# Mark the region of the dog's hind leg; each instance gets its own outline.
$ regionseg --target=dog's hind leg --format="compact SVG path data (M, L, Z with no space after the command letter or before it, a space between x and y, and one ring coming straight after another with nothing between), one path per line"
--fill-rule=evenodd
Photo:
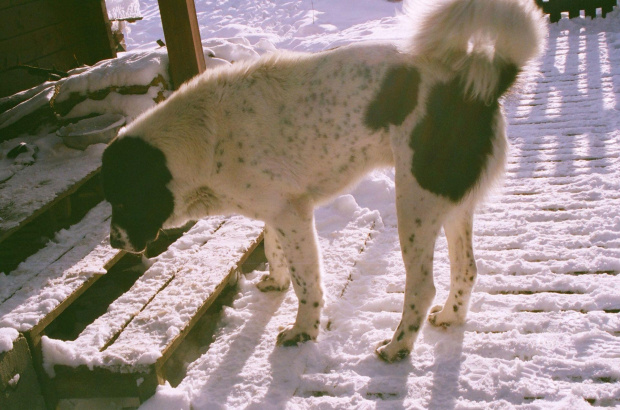
M402 359L410 353L435 295L435 287L433 281L433 258L435 242L445 216L452 207L449 201L422 188L416 181L408 167L399 167L397 161L396 188L396 200L398 219L398 229L402 255L406 271L406 280L403 311L402 318L391 340L385 342L375 351L384 360L390 362Z
M461 324L465 321L472 289L477 275L477 270L473 252L472 240L473 214L472 206L460 211L444 223L444 230L447 238L451 270L451 277L450 292L444 306L439 305L432 308L428 319L432 325L446 327Z
M323 303L323 293L320 276L320 263L317 237L314 225L314 216L312 203L302 200L298 200L290 203L283 212L276 216L274 221L271 225L274 229L286 259L295 292L299 302L297 315L295 323L282 331L277 338L278 345L292 346L310 340L315 340L319 332L320 314Z
M290 277L288 265L281 245L278 240L276 232L272 227L265 226L264 243L265 254L269 263L269 274L263 276L261 280L257 285L258 289L264 292L273 291L282 291L288 289L290 282Z

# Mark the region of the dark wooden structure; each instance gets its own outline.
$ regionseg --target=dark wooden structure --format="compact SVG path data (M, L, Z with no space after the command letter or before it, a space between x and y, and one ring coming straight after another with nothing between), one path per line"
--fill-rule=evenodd
M204 243L186 250L184 241L175 252L178 270L165 269L155 264L155 272L132 269L141 262L139 257L111 248L107 240L109 212L100 209L69 229L73 235L82 236L59 256L44 251L39 256L40 270L30 272L28 283L14 284L8 295L0 296L0 327L20 327L21 343L5 354L0 354L0 409L42 408L42 393L49 409L55 409L60 400L110 397L126 399L137 406L154 394L157 386L167 380L168 363L185 339L226 288L235 284L241 272L249 272L265 260L262 248L262 224L239 217L215 217L203 223L196 233ZM93 367L54 365L55 377L50 377L43 364L43 335L56 340L70 340L89 352L101 356L102 361ZM146 250L149 257L162 252L186 230L190 238L193 233L189 226L162 236ZM153 325L153 315L164 311L185 321L178 334L169 336L167 325ZM13 376L27 366L35 368L28 374L30 382L17 385ZM142 352L159 348L159 356L148 364L140 359ZM39 402L37 406L11 407L15 403L23 403L24 394ZM103 218L107 226L89 230L82 229ZM66 285L55 291L53 301L45 297L58 282ZM22 304L34 300L45 302L45 309L36 303ZM196 262L187 265L182 262L189 258ZM22 315L28 316L28 324L21 321ZM207 229L211 237L204 241ZM21 360L17 367L15 357Z
M211 219L221 223L213 225L213 237L198 248L192 248L190 259L198 264L181 265L184 256L174 256L179 267L176 272L152 275L148 269L122 297L112 303L110 310L96 319L100 323L107 323L105 327L115 331L104 334L88 327L72 342L82 346L96 346L101 355L103 364L98 364L90 369L85 365L74 367L59 365L54 366L55 377L47 380L46 385L51 387L52 396L59 400L66 399L107 397L137 399L138 403L145 401L155 393L157 386L168 380L167 374L168 362L202 317L227 288L236 284L240 274L253 270L244 266L255 266L251 256L257 248L263 256L258 258L264 261L264 254L260 245L262 241L262 228L256 229L261 224L238 217L215 217ZM183 310L191 313L181 327L179 334L171 338L168 334L168 326L158 324L161 319L153 319L155 314L175 311L175 306L182 306ZM136 359L145 351L151 351L158 348L159 357L148 364ZM136 302L127 303L122 301L139 295L144 301L144 305L132 310L131 305ZM123 326L117 325L118 315L109 313L118 308L126 313ZM152 285L156 281L159 285L150 290L144 286L147 281ZM124 357L121 365L117 357ZM181 255L185 251L176 249Z
M194 0L158 0L161 18L167 45L170 63L169 70L174 89L176 89L183 83L206 69L203 50L201 42L195 7Z
M116 57L116 53L104 0L0 0L0 97L11 95L17 92L34 86L48 79L48 73L37 68L51 70L66 71L82 64L93 64L103 59Z
M542 8L545 13L550 15L550 22L556 22L560 20L563 12L568 13L569 18L575 18L580 16L582 11L584 11L584 16L594 18L597 14L597 9L601 9L601 16L605 17L607 13L611 12L617 4L617 0L535 0L537 5Z
M31 356L27 341L21 334L13 344L13 348L7 352L0 352L0 407L4 410L35 409L43 409L45 405L38 379L33 365Z
M154 288L156 292L113 333L96 338L106 342L101 346L96 346L100 353L124 351L128 348L143 349L138 341L150 341L160 347L161 356L152 364L127 363L123 369L112 366L95 368L55 366L56 377L50 378L43 368L42 336L65 340L67 323L74 327L74 315L94 299L100 300L105 278L118 279L116 271L125 274L124 265L131 262L132 256L112 249L105 241L98 244L84 257L81 252L90 250L92 238L99 239L100 232L89 232L69 249L36 274L36 280L52 288L57 281L72 284L51 310L44 312L35 304L29 305L36 323L20 328L21 335L11 351L0 355L0 408L25 405L29 408L42 408L43 395L50 410L62 399L105 397L127 398L138 404L154 393L157 386L165 381L168 363L189 333L226 287L235 283L247 260L262 241L262 230L242 222L231 223L231 219L224 219L216 228L218 234L200 247L205 260L198 279L192 269L180 269L169 278L163 278L163 286ZM104 0L0 0L0 97L32 87L46 80L48 76L85 64L91 65L103 59L117 57ZM6 262L0 271L10 272L29 255L38 251L39 247L24 247L30 236L51 235L71 219L77 230L83 223L89 226L93 222L76 220L101 217L83 214L101 199L97 169L22 219L12 228L0 232L0 259ZM169 69L174 88L205 70L204 57L193 0L158 0L170 59ZM149 323L141 317L152 309L170 311L174 308L166 305L166 293L188 295L191 301L196 302L195 311L187 320L179 334L170 340L165 332L145 332L140 323ZM23 286L15 289L6 300L0 300L0 326L14 326L13 316L21 313L23 298L38 298L44 291ZM207 290L195 286L210 277L214 284ZM25 374L23 383L16 384L14 374L19 371ZM13 365L15 357L23 358L19 368ZM77 342L89 336L87 332L76 337ZM174 241L177 235L165 235L166 239ZM92 320L106 320L106 312L101 316ZM212 275L200 274L212 270ZM136 277L132 280L140 283L141 279Z

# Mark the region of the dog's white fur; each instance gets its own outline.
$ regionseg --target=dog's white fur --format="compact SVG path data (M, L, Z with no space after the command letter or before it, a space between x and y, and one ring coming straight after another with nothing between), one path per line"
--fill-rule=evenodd
M521 68L540 52L546 28L533 0L454 0L410 13L425 13L411 42L404 48L386 44L357 44L315 54L280 52L265 56L256 62L241 63L202 74L180 88L168 100L138 118L118 135L142 138L163 152L173 179L167 186L174 196L174 211L163 227L172 227L213 214L240 213L266 222L265 248L271 272L259 285L264 290L288 288L291 277L300 305L295 323L279 335L278 343L293 344L317 337L323 296L320 277L320 259L313 219L314 206L347 188L374 167L396 166L396 199L402 252L407 274L403 318L392 339L376 350L387 361L397 360L410 352L435 294L432 276L432 263L435 240L442 225L448 238L451 267L451 291L444 307L433 307L429 319L434 325L445 326L463 322L476 273L472 247L472 217L475 205L491 181L502 172L506 150L505 123L500 109L494 117L493 150L476 185L457 203L423 188L411 172L413 152L410 144L411 132L427 112L426 100L433 86L460 76L470 98L491 101L500 79L498 65L506 61ZM417 106L400 124L370 131L364 119L369 103L375 98L390 67L412 66L421 74Z

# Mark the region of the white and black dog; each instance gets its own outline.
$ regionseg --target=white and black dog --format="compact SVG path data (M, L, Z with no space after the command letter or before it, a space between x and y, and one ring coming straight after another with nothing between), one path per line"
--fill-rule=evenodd
M448 240L451 269L451 289L445 306L431 309L429 319L433 325L444 326L463 322L477 271L472 248L472 220L475 204L503 167L507 142L500 98L513 85L524 65L541 51L547 27L533 0L451 0L415 13L425 13L407 47L375 43L346 46L315 54L280 52L267 55L258 60L209 71L191 80L165 101L137 118L112 141L103 154L102 174L105 197L112 205L111 245L140 253L162 228L175 227L208 215L237 213L266 222L265 249L271 271L258 285L263 291L287 289L291 280L300 304L295 323L280 333L277 344L292 345L317 338L323 297L320 275L320 260L313 214L315 206L351 186L372 168L395 165L398 228L406 274L404 313L392 339L383 343L376 351L386 362L401 359L410 352L435 295L432 270L434 244L442 225Z

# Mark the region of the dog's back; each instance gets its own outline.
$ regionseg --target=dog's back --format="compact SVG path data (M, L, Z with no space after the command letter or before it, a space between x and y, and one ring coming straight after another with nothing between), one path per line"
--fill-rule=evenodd
M215 191L226 190L239 201L246 197L246 202L233 206L256 206L262 197L272 197L285 191L289 196L307 195L316 203L334 195L375 167L393 165L387 121L372 119L377 112L388 113L399 108L399 101L390 98L371 104L387 81L386 74L395 67L405 66L411 59L392 44L379 43L349 45L317 54L281 52L247 63L238 63L236 67L218 70L195 79L176 93L146 121L137 120L132 126L131 134L146 135L154 145L166 144L169 136L168 130L176 127L180 139L199 148L204 167L199 172L209 179L208 184ZM197 172L185 168L186 153L181 148L178 161L170 161L175 173ZM236 181L252 174L251 187L238 187ZM397 87L398 98L411 100L416 97ZM190 114L200 119L194 121L186 120Z

